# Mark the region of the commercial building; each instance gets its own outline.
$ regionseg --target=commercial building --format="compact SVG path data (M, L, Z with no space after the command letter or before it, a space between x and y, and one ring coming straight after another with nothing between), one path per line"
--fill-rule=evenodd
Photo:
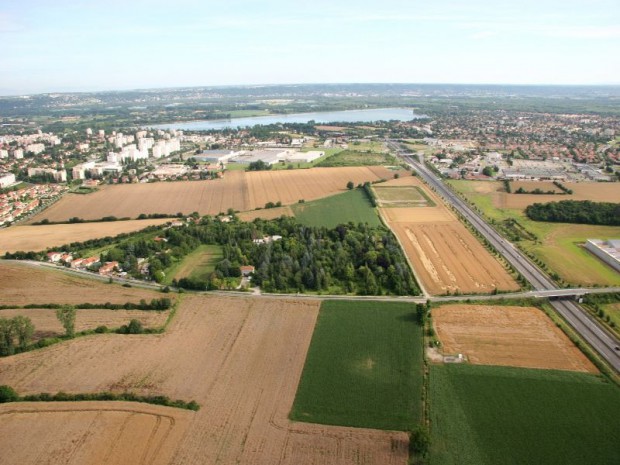
M605 241L598 239L588 239L585 245L586 249L588 250L617 271L620 272L620 239L613 239Z

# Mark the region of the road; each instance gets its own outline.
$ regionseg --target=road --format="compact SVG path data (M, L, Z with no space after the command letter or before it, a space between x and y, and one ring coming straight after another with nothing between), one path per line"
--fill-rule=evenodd
M401 158L412 167L425 182L447 203L452 206L510 262L513 267L520 272L536 291L560 291L555 283L512 244L504 238L484 220L462 199L445 185L440 178L422 163L403 151L397 144L391 141L390 145ZM616 371L620 373L620 351L615 348L620 346L618 339L604 329L575 302L564 300L552 300L551 304L554 308Z

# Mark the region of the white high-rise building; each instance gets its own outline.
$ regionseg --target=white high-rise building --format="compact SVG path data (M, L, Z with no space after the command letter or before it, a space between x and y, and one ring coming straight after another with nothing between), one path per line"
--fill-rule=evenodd
M45 148L44 144L40 143L36 143L32 144L28 144L25 148L26 152L31 152L35 154L36 155L42 153L45 149Z
M0 188L4 188L9 186L15 183L16 182L16 178L14 174L12 173L0 173Z
M0 150L0 159L4 158L8 158L8 151L6 150Z
M24 157L24 153L22 149L14 149L12 153L13 157L16 159L23 159Z

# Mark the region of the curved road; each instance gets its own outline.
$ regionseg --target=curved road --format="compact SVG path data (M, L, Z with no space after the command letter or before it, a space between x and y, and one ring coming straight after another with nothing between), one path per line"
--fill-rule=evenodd
M487 223L464 201L456 194L445 186L441 179L434 174L431 170L408 154L403 152L395 143L390 144L405 161L416 170L420 177L440 195L447 203L452 205L462 216L488 240L490 244L504 256L531 284L535 290L544 291L554 291L559 289L552 280L516 248ZM553 307L616 371L620 373L620 341L605 330L576 303L572 301L562 300L549 301Z

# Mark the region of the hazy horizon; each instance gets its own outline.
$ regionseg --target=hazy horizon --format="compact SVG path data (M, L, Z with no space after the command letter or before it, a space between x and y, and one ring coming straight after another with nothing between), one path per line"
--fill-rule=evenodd
M0 79L0 96L63 92L89 92L220 86L243 86L324 83L411 83L481 85L579 85L612 86L620 84L620 62L613 59L620 47L620 3L611 0L535 1L506 1L474 0L466 4L453 0L441 0L428 5L402 0L318 1L294 6L282 0L269 0L259 3L248 0L232 0L224 4L194 0L139 0L124 3L118 0L73 2L62 0L51 4L42 0L25 0L16 4L0 6L0 39L3 43L3 64L6 71Z

